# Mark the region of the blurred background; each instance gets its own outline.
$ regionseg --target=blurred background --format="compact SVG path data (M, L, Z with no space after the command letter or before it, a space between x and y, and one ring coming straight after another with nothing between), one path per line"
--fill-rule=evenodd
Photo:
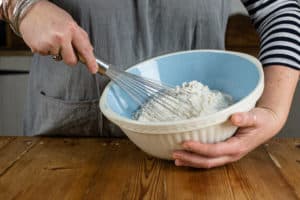
M0 135L22 135L22 117L27 87L27 83L28 79L32 54L23 41L12 32L8 25L1 21L0 22L0 93ZM231 50L243 52L256 56L257 56L259 47L259 41L256 33L247 15L246 11L240 2L240 0L231 0L231 16L228 24L226 36L226 46L227 50ZM299 136L300 122L300 84L298 84L298 88L294 98L291 112L287 123L279 135L279 137L294 137Z

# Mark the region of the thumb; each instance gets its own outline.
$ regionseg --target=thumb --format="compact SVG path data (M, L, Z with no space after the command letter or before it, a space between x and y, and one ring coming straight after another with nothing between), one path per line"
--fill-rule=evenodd
M230 119L233 125L241 127L248 127L255 126L257 123L257 118L256 114L252 111L248 111L250 112L237 113L232 115Z

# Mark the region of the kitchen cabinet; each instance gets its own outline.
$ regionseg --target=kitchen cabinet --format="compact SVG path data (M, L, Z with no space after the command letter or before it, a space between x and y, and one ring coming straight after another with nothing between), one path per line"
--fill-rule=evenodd
M27 56L0 56L0 135L22 135L22 122L24 106L26 96L28 76L31 57Z

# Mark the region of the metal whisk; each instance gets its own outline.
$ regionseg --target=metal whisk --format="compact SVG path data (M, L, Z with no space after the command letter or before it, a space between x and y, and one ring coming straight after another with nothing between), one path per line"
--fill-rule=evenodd
M184 119L195 117L199 114L192 104L189 100L189 96L191 95L188 91L176 90L176 88L158 81L149 79L133 74L124 71L113 69L106 63L98 59L96 61L99 66L98 71L101 75L105 75L108 77L132 97L133 100L141 107L148 117L154 118L158 121L166 121L171 120L164 116L160 113L156 113L148 107L143 107L143 105L148 104L155 103L166 109L171 113ZM136 112L134 118L138 118L137 114ZM176 107L176 105L181 105L180 107Z

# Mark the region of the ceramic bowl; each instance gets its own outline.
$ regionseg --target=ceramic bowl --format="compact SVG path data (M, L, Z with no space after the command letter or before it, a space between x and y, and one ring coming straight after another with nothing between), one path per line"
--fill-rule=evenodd
M237 128L231 124L228 120L233 113L247 111L253 108L263 91L264 83L264 78L261 64L256 58L242 53L212 50L194 50L174 53L156 57L138 64L128 69L128 72L164 82L171 85L180 85L184 82L195 80L209 86L210 89L216 89L231 95L234 101L234 104L218 112L209 115L191 119L172 122L141 122L131 119L132 114L138 107L131 97L114 83L109 83L105 89L100 100L100 109L107 118L120 127L129 138L140 148L147 153L156 157L166 159L171 159L172 152L177 149L181 149L180 144L184 141L191 140L206 143L216 143L225 140L233 135Z

